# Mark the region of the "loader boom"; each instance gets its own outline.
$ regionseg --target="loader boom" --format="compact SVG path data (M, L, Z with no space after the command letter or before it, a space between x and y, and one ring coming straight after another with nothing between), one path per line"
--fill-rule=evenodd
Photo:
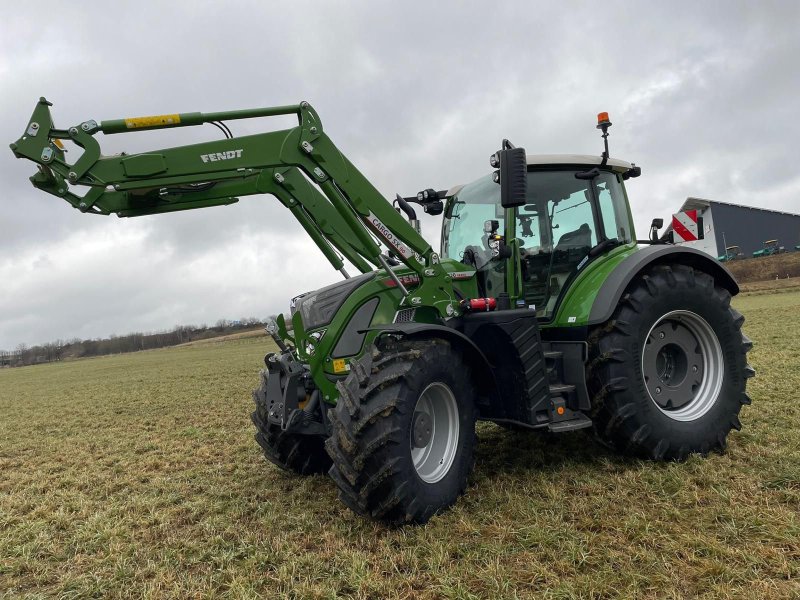
M404 303L433 306L443 316L451 315L457 306L448 277L433 249L334 145L313 108L306 101L296 105L212 113L185 113L103 121L89 120L67 129L54 128L47 99L40 99L22 137L10 146L16 157L29 159L39 164L39 171L30 179L35 187L62 198L84 213L130 217L231 204L244 195L271 194L290 210L333 266L345 274L342 256L362 272L383 267L404 293ZM298 127L139 153L103 156L95 135L189 126L232 120L295 114L298 118ZM380 243L420 277L412 299L389 266ZM71 165L59 140L69 140L82 148L84 153ZM85 195L77 195L70 186L88 186Z

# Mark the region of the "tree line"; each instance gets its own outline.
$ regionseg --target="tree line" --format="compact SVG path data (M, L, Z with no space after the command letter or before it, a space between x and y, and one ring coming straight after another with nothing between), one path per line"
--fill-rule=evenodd
M39 345L29 346L23 343L12 350L0 350L0 367L13 367L47 363L70 359L131 352L173 346L192 341L220 336L265 325L270 319L263 320L253 317L236 320L219 319L214 326L200 325L179 325L170 330L147 333L137 332L119 336L114 334L107 338L57 340Z

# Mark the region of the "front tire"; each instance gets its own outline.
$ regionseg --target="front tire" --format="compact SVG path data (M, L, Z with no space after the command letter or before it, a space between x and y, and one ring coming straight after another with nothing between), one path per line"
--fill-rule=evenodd
M751 403L745 390L746 380L754 374L745 356L753 344L740 331L745 318L730 306L731 297L728 291L716 285L712 277L685 265L661 265L652 268L626 291L610 321L592 332L590 339L589 388L593 398L593 418L598 438L622 452L658 460L683 460L691 453L707 454L710 450L724 450L729 430L742 428L738 416L742 405Z
M303 476L324 473L330 468L331 462L325 450L323 437L319 436L292 434L284 431L278 426L268 421L268 403L266 399L268 374L266 370L262 370L260 376L260 385L253 393L255 409L251 415L251 419L256 429L255 438L262 450L265 458L280 468Z
M325 444L333 462L329 474L339 487L341 500L356 513L394 524L408 522L423 523L436 513L453 504L463 492L473 465L475 438L475 419L474 394L470 374L459 353L444 340L402 341L387 339L352 365L350 375L338 387L340 397L331 415L332 434Z

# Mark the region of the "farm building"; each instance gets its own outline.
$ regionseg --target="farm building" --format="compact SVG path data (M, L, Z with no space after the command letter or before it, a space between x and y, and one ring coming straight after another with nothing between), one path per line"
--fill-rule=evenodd
M705 239L682 243L696 248L716 257L724 255L726 247L739 246L739 252L750 258L753 252L761 249L767 240L775 240L788 251L794 250L800 243L800 214L795 214L698 198L688 197L679 212L696 210L698 219L701 219ZM671 223L667 231L672 229Z

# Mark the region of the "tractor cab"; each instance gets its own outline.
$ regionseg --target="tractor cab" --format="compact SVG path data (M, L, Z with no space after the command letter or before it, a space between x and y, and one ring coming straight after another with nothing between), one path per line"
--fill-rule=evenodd
M634 166L624 161L609 158L603 165L601 157L585 155L528 155L527 160L527 188L524 205L503 209L500 188L489 175L455 190L446 207L442 233L442 255L476 268L479 294L484 297L509 298L509 306L535 308L538 317L545 320L551 319L563 291L569 288L570 282L589 261L618 246L635 243L634 229L623 181ZM510 244L492 244L497 238Z

